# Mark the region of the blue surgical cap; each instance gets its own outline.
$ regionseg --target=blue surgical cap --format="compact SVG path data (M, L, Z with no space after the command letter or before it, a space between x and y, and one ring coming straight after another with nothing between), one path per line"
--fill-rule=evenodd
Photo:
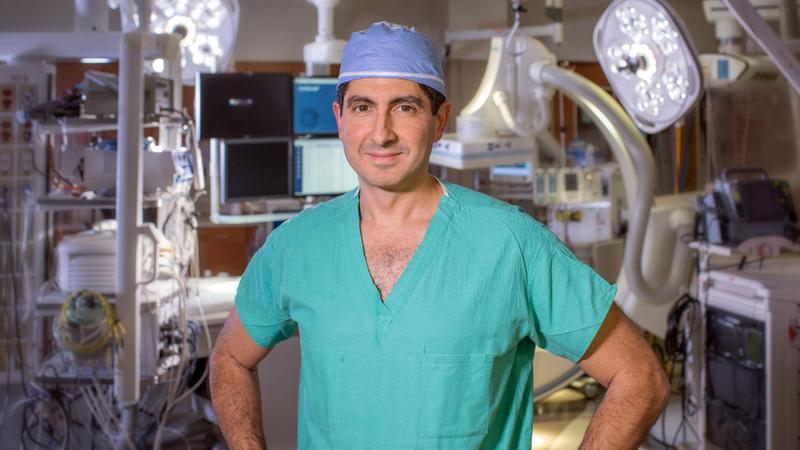
M445 95L442 65L434 43L412 27L407 27L386 22L373 23L368 29L353 33L344 49L338 82L339 85L356 79L367 78L397 78L410 80L429 87Z

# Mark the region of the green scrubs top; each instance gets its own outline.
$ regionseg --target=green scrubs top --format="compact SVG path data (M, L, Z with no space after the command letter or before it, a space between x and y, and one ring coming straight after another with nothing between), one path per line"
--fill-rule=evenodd
M517 208L461 186L443 183L444 192L422 242L385 302L381 301L366 264L360 232L357 190L305 211L276 229L250 262L237 290L236 307L243 326L256 343L267 348L289 337L298 326L302 353L298 406L298 447L303 450L530 449L532 425L532 361L536 345L577 363L591 343L614 298L615 288L574 257L545 227Z

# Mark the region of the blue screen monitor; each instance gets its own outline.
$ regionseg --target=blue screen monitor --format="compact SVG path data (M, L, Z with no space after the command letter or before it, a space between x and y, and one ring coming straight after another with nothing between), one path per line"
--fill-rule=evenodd
M293 186L295 196L326 195L336 195L350 191L358 185L358 177L346 160L342 143L337 139L295 139L294 144L293 160L294 168L294 175Z
M294 135L337 135L336 122L332 110L332 105L336 98L337 78L295 78L294 83Z
M533 167L532 162L528 161L527 162L512 164L492 166L490 170L490 176L493 181L495 181L529 183L533 180Z

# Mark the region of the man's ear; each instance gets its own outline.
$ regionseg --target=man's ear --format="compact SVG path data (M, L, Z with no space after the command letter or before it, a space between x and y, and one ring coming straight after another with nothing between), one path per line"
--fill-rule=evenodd
M341 136L341 112L342 112L338 102L334 101L332 105L332 109L337 125L337 130L339 135Z
M436 115L436 125L435 136L434 142L435 142L441 139L447 125L447 122L452 108L452 104L446 100L445 102L441 104L439 109Z

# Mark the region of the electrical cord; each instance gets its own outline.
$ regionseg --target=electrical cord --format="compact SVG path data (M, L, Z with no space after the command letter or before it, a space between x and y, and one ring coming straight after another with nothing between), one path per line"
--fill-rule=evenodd
M49 391L41 390L39 395L34 396L24 405L23 412L22 429L20 435L20 441L25 449L26 439L39 447L51 449L61 448L66 449L70 439L71 428L69 420L69 413L61 395L56 391ZM63 438L56 435L57 428L52 421L54 414L45 414L43 419L41 409L51 404L60 415L59 419L64 423ZM39 440L42 431L51 443L47 443ZM33 430L37 431L35 438ZM32 422L27 421L30 416ZM35 410L38 406L39 411Z
M182 339L180 347L181 351L181 357L178 365L175 371L178 375L170 387L165 406L160 418L153 446L154 450L159 450L161 445L162 435L170 411L177 402L175 400L183 384L184 366L186 359L188 327L186 319L186 314L187 304L186 300L187 296L187 289L182 277L173 274L173 279L179 284L179 322Z
M69 395L59 390L45 389L36 383L31 381L32 392L14 404L9 411L11 417L18 409L22 408L22 418L20 434L20 444L23 449L28 448L28 441L40 448L48 448L53 449L57 448L66 449L71 438L71 425L67 405L64 398L69 399ZM52 421L54 417L62 419L63 427L58 427L58 422ZM50 406L51 410L45 415L42 410L45 406ZM41 436L47 438L48 442L40 441ZM63 433L58 434L59 428L63 428ZM52 410L56 411L56 415L52 414ZM60 411L61 417L57 416Z
M77 355L90 356L106 349L109 344L115 345L120 342L125 333L125 329L116 317L111 306L108 301L102 294L84 289L70 296L62 305L60 314L55 326L55 334L61 347L70 352ZM101 314L97 314L91 310L101 309ZM90 316L95 313L95 317Z
M684 295L678 301L670 312L668 320L669 324L665 344L666 349L672 356L672 363L681 362L681 422L675 431L670 444L675 446L680 432L686 428L690 428L697 438L697 434L690 422L689 417L694 415L696 407L691 397L687 394L688 390L686 385L687 373L686 363L690 358L690 345L699 325L695 320L700 307L699 301L688 295Z
M13 318L13 323L16 341L16 352L18 360L20 376L24 395L29 396L25 371L24 353L22 347L18 307L17 278L15 250L12 236L8 205L9 206L8 189L5 185L3 188L2 201L0 204L2 211L0 215L2 218L5 231L5 236L10 258L11 280L10 284L11 288L12 309L11 314Z
M30 185L26 184L23 189L24 195L24 201L22 226L21 251L21 261L22 273L21 280L23 293L22 298L25 305L25 311L23 317L23 322L29 321L32 317L35 309L35 298L33 280L30 276L31 270L28 260L29 245L31 226L33 222L33 214L36 207L33 191Z
M648 435L652 440L667 449L677 449L677 441L681 431L690 430L698 440L699 435L691 424L690 418L697 412L697 406L691 396L686 394L689 389L686 384L687 376L687 368L686 364L690 358L690 346L702 322L697 322L697 316L700 310L700 301L688 294L684 294L676 300L670 311L667 320L667 328L664 340L664 348L660 355L669 367L667 375L671 386L676 375L675 368L676 363L681 363L680 393L681 397L681 421L676 428L670 440L667 436L666 427L666 408L662 413L659 419L661 423L661 437L655 437L652 432ZM700 268L698 257L693 260L692 274L699 275ZM682 240L686 236L680 236Z
M519 29L521 21L521 13L527 12L527 9L521 5L521 0L511 0L512 5L512 9L514 13L514 22L506 40L505 46L507 51L514 57L522 55L524 52L524 47L520 50L512 49L513 42Z
M85 186L73 183L55 167L53 160L52 153L48 151L47 166L51 174L51 179L50 181L56 189L61 189L77 197L88 189Z
M195 192L192 199L195 203L199 197L206 194L205 185L205 172L203 168L200 145L196 133L195 124L185 108L181 109L169 108L162 108L163 111L175 113L179 115L182 121L181 132L185 139L186 148L193 156L193 163L192 167L193 177L191 184L181 183L179 186L186 190L187 195L194 186ZM175 188L179 187L176 179ZM189 180L183 179L184 182Z

